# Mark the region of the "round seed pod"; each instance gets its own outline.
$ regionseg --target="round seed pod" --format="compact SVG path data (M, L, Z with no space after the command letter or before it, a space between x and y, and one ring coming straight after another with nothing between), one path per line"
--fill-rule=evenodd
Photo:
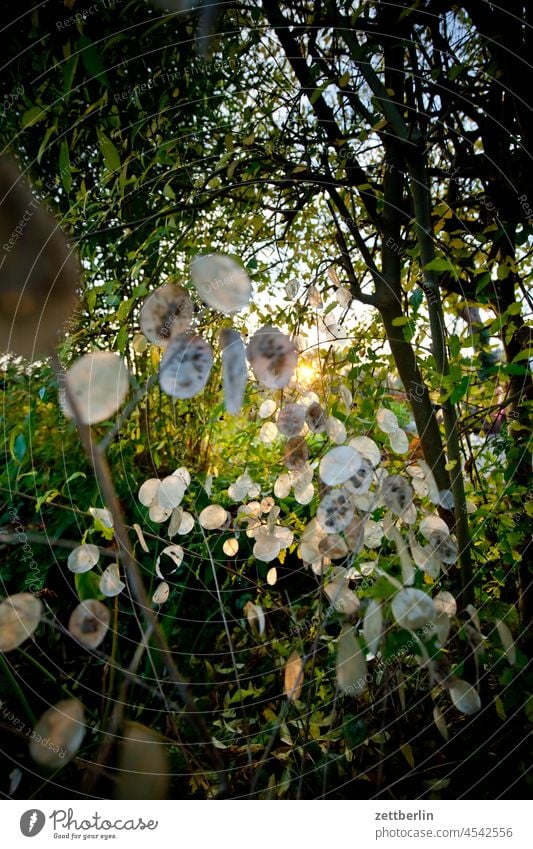
M229 314L239 311L248 304L252 296L252 289L251 282L245 270L232 257L216 254L200 255L192 260L190 268L191 280L203 301L209 306L225 314Z
M101 644L105 637L109 627L110 615L108 608L98 600L92 599L87 599L79 604L73 611L70 617L68 628L73 637L89 649L95 649Z
M129 372L122 358L111 352L98 351L79 357L69 369L66 376L66 385L83 423L92 424L104 421L112 416L121 405L129 389ZM64 413L69 419L74 417L66 391L60 390L60 402Z
M289 337L270 325L266 325L256 332L251 338L246 350L246 355L256 378L267 387L274 389L284 388L290 381L297 364L297 353L295 345Z
M293 471L300 471L304 469L309 456L309 452L306 440L302 437L296 436L289 439L285 446L284 459L284 463L287 468Z
M197 335L181 334L172 338L161 361L159 379L161 387L165 393L175 398L186 399L192 398L202 391L208 379L213 361L212 349L206 341Z
M155 344L162 346L166 345L171 338L184 332L189 328L193 315L193 305L186 291L181 286L169 283L160 287L146 298L140 311L140 322L141 330L148 339Z

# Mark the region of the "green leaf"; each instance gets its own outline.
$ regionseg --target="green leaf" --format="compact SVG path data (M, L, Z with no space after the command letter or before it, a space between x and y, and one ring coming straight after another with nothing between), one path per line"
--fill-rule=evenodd
M60 145L59 160L59 165L61 181L67 193L70 192L72 182L69 149L67 141L63 140Z
M59 489L53 489L49 490L37 499L35 508L36 512L40 512L42 505L46 503L49 503L55 499L55 498L60 495Z
M92 77L101 78L107 87L110 87L109 81L106 74L102 59L92 40L87 35L82 35L79 39L77 45L80 51L83 64L86 70Z
M12 430L10 438L10 454L17 463L21 463L26 453L26 440L23 433L16 434Z
M80 477L86 479L86 474L80 471L78 471L70 475L65 481L61 489L61 494L65 494L65 489L68 485L70 483L74 480ZM68 489L67 492L68 494Z
M73 78L78 64L79 55L76 54L71 56L64 62L63 69L63 90L65 94L68 94L71 90Z
M34 125L39 121L43 120L46 116L46 111L41 107L36 105L32 107L23 114L21 121L21 128L25 129Z
M450 355L455 358L460 354L461 346L461 339L456 335L454 334L449 337L449 343Z
M124 353L124 352L129 340L129 326L125 325L121 327L117 335L116 341L116 345L120 353Z
M113 143L104 133L100 133L99 140L100 147L104 160L106 166L109 171L114 172L120 170L121 164L120 156L117 149Z
M37 163L40 164L42 159L42 157L47 148L49 140L53 133L57 133L57 125L53 125L47 129L44 136L38 151L37 156Z
M100 592L99 585L100 579L98 574L92 570L84 573L75 573L75 586L80 602L90 599L104 600L105 596Z
M423 267L427 270L438 271L440 272L447 271L451 272L455 279L458 279L458 275L456 271L455 267L451 261L445 257L437 257Z

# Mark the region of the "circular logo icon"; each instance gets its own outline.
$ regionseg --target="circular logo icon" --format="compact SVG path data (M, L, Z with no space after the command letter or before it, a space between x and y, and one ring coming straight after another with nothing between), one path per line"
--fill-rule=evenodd
M40 833L45 824L46 818L44 813L37 809L31 809L22 814L20 821L20 829L23 835L27 837L33 837Z

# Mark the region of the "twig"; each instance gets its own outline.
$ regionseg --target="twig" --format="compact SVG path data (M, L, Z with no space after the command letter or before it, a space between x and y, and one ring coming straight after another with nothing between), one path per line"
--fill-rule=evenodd
M166 638L152 609L137 565L126 529L121 507L113 485L110 469L103 451L94 441L90 427L81 420L77 403L66 380L65 389L67 398L83 446L88 458L92 464L98 482L101 488L104 502L112 513L116 538L118 547L123 553L124 565L129 585L135 600L140 609L147 626L152 628L155 641L160 651L171 680L175 685L182 701L187 709L189 720L208 749L213 768L219 775L221 786L220 792L225 794L227 787L224 768L219 751L214 747L208 730L191 693L189 684L179 671L174 661ZM58 357L54 354L51 360L58 380L62 374L62 369Z

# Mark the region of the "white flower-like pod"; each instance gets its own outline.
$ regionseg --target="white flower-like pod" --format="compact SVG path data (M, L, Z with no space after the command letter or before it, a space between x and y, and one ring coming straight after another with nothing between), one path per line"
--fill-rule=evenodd
M239 549L239 544L237 538L230 538L225 540L223 544L223 550L225 554L229 557L233 557L238 553Z
M30 593L16 593L0 602L0 652L8 652L18 647L34 633L39 623L43 608L42 602Z
M337 289L335 296L337 302L343 309L349 306L353 299L351 292L345 287L341 287Z
M312 433L320 433L325 431L327 426L327 418L322 408L318 402L314 401L307 406L307 407L305 420L309 429Z
M289 469L293 471L302 471L306 466L309 455L309 451L307 443L304 437L298 436L289 438L285 446L283 464Z
M307 505L313 500L315 493L315 489L312 483L299 482L294 485L294 495L296 502L302 505Z
M291 480L288 474L282 473L276 480L274 484L274 493L277 498L283 499L287 497L290 493L291 489Z
M102 523L105 527L109 528L113 528L113 517L111 511L106 508L100 508L90 507L89 510L90 514L97 520Z
M412 502L414 493L409 483L399 475L389 475L383 482L381 488L381 496L386 506L394 513L399 516L409 508Z
M409 441L406 433L402 429L398 429L389 435L389 439L391 447L394 452L398 454L402 454L406 453L409 449Z
M232 314L242 309L250 302L252 295L252 287L251 282L244 268L231 257L216 253L204 255L197 255L192 261L190 267L191 280L201 298L208 306L225 314Z
M329 534L323 536L318 542L318 549L322 555L333 560L345 558L348 553L348 547L344 539L338 534Z
M247 379L247 367L244 344L240 335L235 329L225 327L220 330L219 338L222 355L223 384L225 408L228 413L235 415L240 411L245 391Z
M282 548L287 548L293 543L294 539L294 535L292 531L288 528L284 526L279 525L275 525L272 530L274 534L280 542Z
M113 597L119 595L125 588L125 583L121 580L119 567L116 563L108 566L104 571L100 579L99 586L100 592L107 597Z
M440 531L442 534L449 535L449 529L447 524L438 515L431 515L424 518L420 523L420 532L428 541L431 534L436 531Z
M42 766L52 770L61 767L75 756L80 748L86 732L85 719L83 705L78 700L69 699L60 701L42 715L35 726L29 748L32 759Z
M261 535L256 541L253 548L253 553L257 560L264 562L270 562L277 558L282 547L280 538L273 534L268 534L264 535Z
M160 346L165 346L172 337L185 332L190 325L193 315L193 305L187 293L181 286L169 283L160 287L146 298L140 312L140 325L143 333L149 341Z
M159 504L155 503L150 506L149 511L149 516L150 520L154 522L159 524L165 522L170 516L172 512L172 507L161 507Z
M248 623L252 629L256 628L260 637L265 633L266 619L263 609L260 605L256 605L249 601L244 606L243 611L247 618Z
M300 697L303 685L304 671L304 664L302 659L298 652L294 650L289 657L285 666L284 675L284 692L287 698L292 701L297 701Z
M457 561L459 554L457 543L449 534L439 531L435 531L429 534L429 545L440 560L446 564L452 564Z
M366 436L358 436L351 439L348 444L358 452L363 457L370 461L374 467L378 466L381 460L381 452L375 441Z
M391 410L384 408L380 408L376 414L376 421L378 426L383 433L391 434L400 429L396 415Z
M251 338L246 350L246 355L257 380L267 387L273 389L280 389L288 385L296 367L298 357L295 345L288 336L270 325L266 325L256 332Z
M160 564L162 555L168 555L175 564L175 569L171 570L173 572L177 571L183 562L184 554L182 547L173 543L172 545L165 547L161 552L156 561L155 567L155 571L158 577L163 581L165 577L161 571Z
M85 646L90 649L95 649L101 644L105 637L109 627L110 619L110 613L107 607L99 601L94 599L88 599L83 601L73 610L69 620L68 630L76 640Z
M324 585L324 592L334 610L346 617L353 617L359 610L360 606L360 602L354 591L350 589L347 582L348 570L339 566L335 573L333 580Z
M431 630L435 632L437 637L436 644L439 647L443 647L445 644L448 638L451 626L449 617L444 613L438 611L436 617L431 629Z
M271 496L266 496L261 500L260 505L261 512L264 514L269 514L273 509L276 506L274 500ZM278 510L279 513L279 507Z
M204 388L212 368L213 356L211 347L201 336L189 334L181 334L172 338L165 352L160 365L159 380L162 390L171 397L183 399L189 399L199 394Z
M141 486L138 493L138 499L143 506L149 507L156 502L155 501L161 482L158 478L151 478L144 482Z
M61 392L60 401L64 414L69 418L75 418L69 402L67 392L71 394L82 422L90 425L107 420L119 409L129 389L129 372L123 360L114 353L98 351L83 356L75 361L66 374L65 384L67 389Z
M312 562L317 558L321 556L319 548L320 541L326 537L326 534L320 526L314 517L305 527L300 538L299 552L302 559L308 563Z
M457 612L457 604L453 595L447 591L441 591L434 596L433 601L437 612L441 612L451 617L455 616Z
M83 544L71 551L68 557L67 563L69 571L76 573L83 573L91 570L98 562L100 557L100 553L98 547L92 544Z
M273 586L276 584L277 580L277 571L276 567L272 567L268 570L267 574L266 579L269 586Z
M408 630L414 630L422 628L433 623L436 618L436 610L432 600L424 591L410 587L399 590L393 599L391 606L393 615L398 625Z
M400 561L402 573L402 580L404 585L409 585L414 582L415 572L407 543L393 523L391 514L387 513L383 520L383 524L384 532L389 540L394 541Z
M272 422L265 422L262 426L259 433L259 440L265 444L271 444L277 439L278 435L278 430L276 425Z
M481 707L481 702L478 692L467 682L457 678L449 689L450 696L455 707L462 713L466 715L471 715L479 711Z
M305 423L307 410L302 405L291 403L283 407L278 415L277 424L278 429L284 436L291 437L298 436L301 432Z
M348 496L341 490L335 490L327 493L322 499L318 507L316 517L319 524L326 533L338 533L346 528L350 523L354 517L354 508Z
M374 599L370 599L368 603L363 622L363 636L368 649L372 654L376 655L383 636L383 616L381 604Z
M298 293L300 282L296 279L292 279L287 282L285 288L286 294L289 299L294 299Z
M336 680L338 689L341 694L349 696L360 696L367 688L367 667L364 654L359 643L355 637L352 628L344 626L338 638L336 664Z
M169 508L172 510L178 506L181 502L185 493L185 486L181 478L175 475L170 475L162 480L156 492L155 499L155 503L162 508Z
M274 413L277 408L277 405L275 401L271 399L266 399L260 406L258 412L259 417L264 419L270 417Z
M309 306L314 309L319 310L323 308L323 302L322 297L319 291L316 286L312 284L309 286L308 291Z
M358 452L353 448L347 445L344 445L333 448L324 455L320 463L319 470L319 474L322 481L328 485L333 486L343 483L352 477L358 474L362 464L362 459Z
M332 415L327 417L326 426L326 431L329 437L335 444L339 445L345 442L347 437L347 433L345 425L335 416Z
M373 478L374 472L374 468L370 460L361 456L360 459L360 466L356 473L352 475L345 481L344 486L347 491L357 496L362 496L366 494L370 488Z
M371 519L367 519L364 524L364 546L371 549L380 548L383 536L383 529L382 524Z
M179 478L183 481L186 488L191 484L191 478L190 473L187 467L181 466L171 474Z
M506 623L499 619L496 622L496 627L506 656L510 665L516 665L516 648L512 633Z
M182 511L181 520L177 529L177 533L180 535L185 535L191 532L194 526L195 519L190 512L186 511Z
M152 603L159 605L165 603L168 599L170 591L169 585L166 581L162 581L156 588L153 594L152 599Z
M213 503L202 510L199 516L199 522L204 529L211 530L220 529L226 525L228 518L228 512L221 506Z

